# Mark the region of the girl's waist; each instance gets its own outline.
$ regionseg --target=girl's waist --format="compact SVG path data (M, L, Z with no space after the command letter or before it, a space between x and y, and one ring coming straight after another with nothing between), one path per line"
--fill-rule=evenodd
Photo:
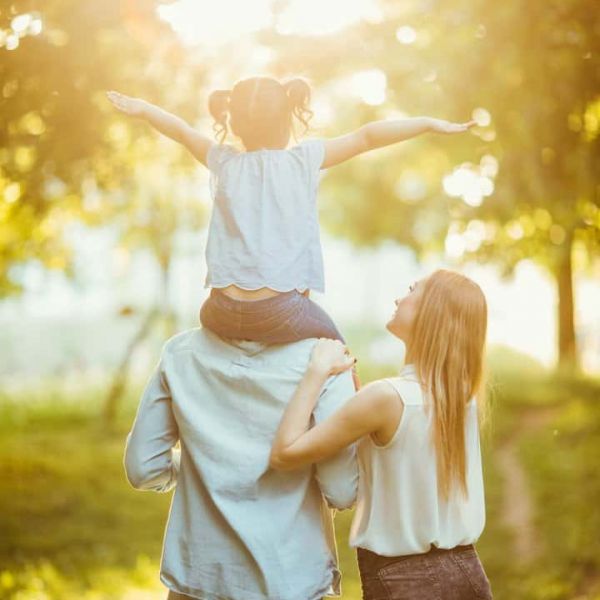
M239 287L233 284L220 288L211 288L217 292L235 300L246 301L250 301L261 300L275 297L283 294L300 293L308 297L311 290L296 290L296 289L283 292L268 287L264 287L250 290Z

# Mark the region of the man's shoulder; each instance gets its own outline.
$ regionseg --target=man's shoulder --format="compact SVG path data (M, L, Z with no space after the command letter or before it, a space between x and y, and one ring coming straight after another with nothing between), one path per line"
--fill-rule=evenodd
M203 327L198 327L178 333L166 341L163 346L163 355L179 354L183 352L198 352L207 351L213 354L232 356L243 354L249 356L260 357L266 361L273 361L283 363L298 364L304 367L309 359L313 347L317 340L312 338L284 344L269 345L259 342L244 340L233 340L222 338Z
M187 330L176 334L167 340L163 346L163 355L174 354L187 351L194 350L216 344L217 336L200 327ZM211 336L216 339L212 341Z
M264 355L275 356L278 358L288 357L293 361L307 362L314 346L317 341L314 337L283 344L278 344L265 347L264 351Z

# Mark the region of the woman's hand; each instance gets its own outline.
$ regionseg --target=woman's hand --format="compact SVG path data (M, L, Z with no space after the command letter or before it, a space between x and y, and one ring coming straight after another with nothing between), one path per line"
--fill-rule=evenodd
M321 338L314 346L309 364L309 370L316 371L328 376L338 374L351 368L355 364L356 359L350 355L348 349L341 341L323 338Z
M477 124L474 119L464 123L455 123L440 119L431 118L430 121L429 130L432 132L446 134L462 133L468 130Z
M138 117L143 116L146 103L144 100L127 96L115 91L108 91L106 94L111 103L120 111L129 116Z

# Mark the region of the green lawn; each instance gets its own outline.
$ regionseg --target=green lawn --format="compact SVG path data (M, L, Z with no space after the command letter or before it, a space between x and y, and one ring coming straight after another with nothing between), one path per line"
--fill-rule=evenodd
M99 418L100 394L92 390L68 396L46 392L44 396L1 397L0 407L0 598L19 600L138 600L165 597L157 574L163 531L171 495L134 492L125 481L121 461L125 436L133 418L139 389L130 392L114 431L106 431ZM516 366L496 359L493 426L484 442L487 511L487 525L478 547L498 600L600 599L600 483L597 472L600 449L600 382L581 379L559 379L518 361ZM501 514L507 491L495 463L496 448L522 426L521 415L550 408L550 418L540 427L525 428L515 439L535 504L535 528L543 553L531 564L518 564L512 551L513 533L502 523ZM338 545L344 578L344 599L358 600L361 592L353 553L346 544L352 513L347 511L337 514ZM375 371L361 365L360 374L366 382Z

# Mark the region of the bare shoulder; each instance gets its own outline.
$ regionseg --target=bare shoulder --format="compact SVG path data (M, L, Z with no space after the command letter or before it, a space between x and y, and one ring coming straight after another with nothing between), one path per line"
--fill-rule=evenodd
M364 388L369 388L368 393L373 397L372 404L373 412L377 414L376 421L377 426L373 428L372 435L374 442L378 445L386 445L393 437L398 427L403 414L404 405L396 389L386 379L381 379L373 382Z
M390 383L384 379L380 379L369 383L360 390L361 395L364 391L365 397L375 408L384 410L388 408L393 408L402 403L400 402L398 393Z
M389 395L394 391L392 386L390 384L386 379L378 379L371 382L364 386L365 389L370 388L374 393L384 395Z
M352 432L357 435L355 439L367 433L379 432L387 429L389 421L398 421L402 413L402 405L392 387L383 380L378 380L365 385L351 398L342 406L336 414L336 428Z

